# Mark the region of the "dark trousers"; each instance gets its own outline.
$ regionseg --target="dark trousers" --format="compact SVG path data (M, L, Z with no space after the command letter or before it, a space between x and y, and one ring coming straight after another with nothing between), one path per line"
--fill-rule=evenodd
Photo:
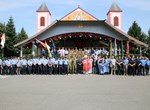
M59 65L58 69L59 67L59 74L63 74L63 65Z
M28 74L31 74L32 66L28 66Z
M63 69L64 71L63 70L64 74L68 74L68 65L64 65Z
M48 66L48 74L52 74L53 72L53 67L52 66Z
M58 68L55 64L54 69L54 74L58 74Z
M77 72L81 74L82 72L82 65L77 65Z
M117 71L118 75L122 75L122 69L123 71L122 66L123 65L117 65Z
M22 66L23 74L26 74L26 65L24 65Z
M33 74L37 74L38 69L38 65L32 65Z
M129 66L129 74L131 75L135 75L135 66Z
M145 75L145 66L141 66L141 71L142 75Z
M148 65L145 66L146 75L150 74L149 73L149 69L150 69Z
M16 74L16 65L12 65L12 74Z
M36 73L41 74L42 74L42 65L38 65L38 72Z
M43 74L47 74L47 65L43 65L42 69L43 73Z

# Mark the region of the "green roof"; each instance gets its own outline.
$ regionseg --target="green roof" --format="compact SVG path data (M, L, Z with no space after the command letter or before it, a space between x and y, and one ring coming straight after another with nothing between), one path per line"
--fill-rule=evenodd
M42 4L37 11L38 12L49 12L49 11L45 3L42 3Z
M116 2L113 2L113 3L110 8L109 11L121 11L122 13L122 11L119 6L118 6Z

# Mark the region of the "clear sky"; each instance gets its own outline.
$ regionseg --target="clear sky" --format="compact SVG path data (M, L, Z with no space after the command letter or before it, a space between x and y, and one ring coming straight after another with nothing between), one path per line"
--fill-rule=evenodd
M150 0L1 0L0 3L0 22L5 23L7 23L10 16L12 16L16 27L16 31L18 32L20 31L22 27L24 27L28 35L31 36L35 34L36 30L36 11L40 6L42 3L46 3L46 4L50 11L52 15L51 18L51 22L52 22L57 19L58 20L79 6L97 18L101 20L103 20L107 18L106 14L108 11L112 3L115 1L123 11L123 32L127 32L130 26L132 25L133 21L137 21L138 23L141 27L143 32L147 33L149 28L150 28Z

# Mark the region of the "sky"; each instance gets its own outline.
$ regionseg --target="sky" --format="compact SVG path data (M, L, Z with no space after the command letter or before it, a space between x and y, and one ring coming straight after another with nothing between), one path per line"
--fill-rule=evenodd
M133 21L136 21L142 29L143 32L147 33L150 27L150 0L0 0L0 22L1 22L6 24L11 16L12 18L13 16L15 26L16 28L16 32L20 32L21 28L24 27L24 28L29 36L29 37L35 34L36 32L36 11L40 6L42 3L46 3L46 4L48 8L51 13L51 22L52 22L57 19L58 20L60 19L78 7L79 4L82 9L83 9L100 20L103 20L107 18L107 13L112 3L115 1L123 11L123 18L122 16L123 22L123 30L126 34L131 24L132 26Z

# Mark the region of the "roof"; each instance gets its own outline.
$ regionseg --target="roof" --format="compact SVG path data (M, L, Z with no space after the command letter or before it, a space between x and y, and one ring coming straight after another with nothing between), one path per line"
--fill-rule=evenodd
M111 24L109 23L105 20L101 21L103 20L99 20L95 21L81 21L84 22L102 22L108 26L113 29L117 32L121 34L125 37L131 42L136 43L134 44L140 45L146 47L148 47L148 45L142 42L127 34L117 28ZM75 22L79 22L77 21L67 21L57 20L55 21L47 27L38 33L27 39L14 45L14 47L20 46L24 44L28 44L27 43L32 41L32 40L46 31L50 28L55 25L59 22L70 22L68 23Z
M118 6L116 2L113 2L107 14L110 12L122 12L121 8Z
M42 3L38 10L36 11L39 12L49 12L49 10L46 5L45 3Z

